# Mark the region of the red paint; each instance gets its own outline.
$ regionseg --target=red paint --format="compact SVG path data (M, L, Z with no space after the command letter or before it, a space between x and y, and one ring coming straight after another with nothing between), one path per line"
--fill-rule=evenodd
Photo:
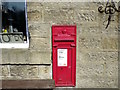
M76 26L52 26L52 49L53 65L53 78L55 81L55 86L74 86L76 85L75 81L76 83ZM61 56L59 56L59 60L58 58L58 50L61 49L63 50L64 48L64 52L64 54L67 48L67 55L66 53L64 57L63 53L62 56L61 54L63 51L59 51L60 54ZM60 60L61 60L63 59L67 60L67 65L68 66L64 66L65 64L62 65L61 63L58 64L58 61L60 62ZM64 58L68 57L67 58L67 59ZM61 64L62 66L60 66Z

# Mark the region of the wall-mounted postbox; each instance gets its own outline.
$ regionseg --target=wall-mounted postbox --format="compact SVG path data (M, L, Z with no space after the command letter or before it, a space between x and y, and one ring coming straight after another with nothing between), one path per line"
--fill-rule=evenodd
M54 26L56 25L52 26L52 50L53 66L53 78L55 81L55 85L58 86L75 86L76 78L76 26Z

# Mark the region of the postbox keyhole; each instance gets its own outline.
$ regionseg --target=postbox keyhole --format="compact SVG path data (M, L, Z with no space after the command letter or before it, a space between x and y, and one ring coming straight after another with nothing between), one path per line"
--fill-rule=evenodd
M61 32L64 34L66 34L66 29Z

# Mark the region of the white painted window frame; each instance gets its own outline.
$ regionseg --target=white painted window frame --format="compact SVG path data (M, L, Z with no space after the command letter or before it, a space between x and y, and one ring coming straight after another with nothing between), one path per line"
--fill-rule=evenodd
M12 48L14 49L17 48L19 49L22 48L20 49L29 48L29 33L28 29L27 16L27 9L26 0L25 1L25 10L26 16L25 14L26 20L26 31L27 41L25 41L22 43L0 43L0 48L11 49Z

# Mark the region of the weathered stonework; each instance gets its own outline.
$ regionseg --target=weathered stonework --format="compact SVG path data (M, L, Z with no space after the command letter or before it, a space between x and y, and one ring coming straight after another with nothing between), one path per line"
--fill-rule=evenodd
M2 75L0 77L2 77L4 79L11 79L9 80L13 79L11 80L16 79L14 80L19 79L51 79L52 75L51 74L51 66L47 66L33 65L15 65L11 66L13 65L10 65L6 66L2 66Z
M33 50L35 51L30 51L29 62L31 64L51 64L51 54L50 50L41 51L37 51Z
M44 66L39 66L39 78L42 79L52 79L52 73L51 75L52 69L52 67Z
M10 49L6 50L8 49L3 49L2 52L2 64L23 64L28 62L28 60L29 54L27 49L23 50L17 49Z
M53 24L51 23L58 24L74 24L73 20L74 22L74 10L71 8L60 8L58 9L48 9L44 11L44 22L46 23L50 23Z
M46 38L51 38L51 25L46 23L42 23L36 22L31 21L30 23L29 21L29 25L28 23L29 27L28 25L31 37L35 37Z
M118 82L118 72L115 71L118 69L117 63L118 65L118 53L116 52L89 52L81 51L79 54L79 60L77 60L77 72L80 72L78 73L77 74L77 79L79 83L78 84L77 82L78 86L85 87L93 88L94 87L117 87L118 85L117 80ZM87 77L87 81L86 79ZM90 82L92 83L89 83ZM88 84L85 84L86 83Z
M32 79L39 78L39 66L28 66L27 69L27 78L26 76L27 79L31 78Z
M30 45L29 49L22 50L20 49L15 49L17 50L11 49L3 49L2 52L2 63L4 64L2 67L2 71L3 73L1 77L4 79L52 79L52 58L51 51L52 53L51 40L51 26L54 25L76 25L77 27L77 50L76 71L76 87L74 88L117 88L118 86L118 50L119 46L118 41L118 13L116 13L112 16L112 20L108 28L106 30L105 28L107 23L108 15L99 13L97 8L101 5L105 5L107 3L101 2L61 2L63 3L57 2L28 2L27 4L28 20L28 26L31 37L30 41ZM16 65L11 65L11 64L15 64Z
M1 72L0 76L2 76L6 77L10 75L10 73L9 66L1 66L1 68L2 72Z
M79 49L93 50L94 48L94 51L98 51L98 50L102 51L106 50L104 51L112 51L110 50L115 51L119 50L118 49L118 39L117 41L118 37L116 36L111 36L105 35L105 36L101 34L102 35L99 35L95 34L97 35L91 34L92 35L88 34L90 35L86 34L79 34L78 43L79 47L80 45Z
M10 75L12 78L19 79L23 79L27 77L27 66L23 66L19 65L17 66L10 66Z

